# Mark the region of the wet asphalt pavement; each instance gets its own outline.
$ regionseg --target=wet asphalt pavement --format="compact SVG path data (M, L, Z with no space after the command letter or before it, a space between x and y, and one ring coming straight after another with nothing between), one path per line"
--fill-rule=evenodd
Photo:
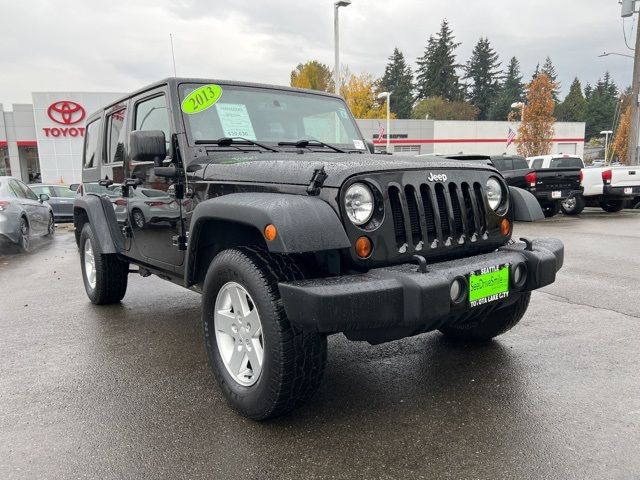
M32 254L0 256L0 479L128 478L296 479L300 478L569 479L640 479L640 211L609 214L592 210L575 219L561 216L536 224L517 224L516 236L561 238L566 244L566 263L555 284L533 294L527 315L515 329L486 346L454 345L435 332L380 346L349 342L342 336L329 337L329 360L323 385L311 402L287 417L259 424L242 418L229 410L210 373L201 336L199 296L154 277L131 276L128 293L120 305L99 308L90 304L83 289L77 252L71 231L58 231L53 242L40 242Z

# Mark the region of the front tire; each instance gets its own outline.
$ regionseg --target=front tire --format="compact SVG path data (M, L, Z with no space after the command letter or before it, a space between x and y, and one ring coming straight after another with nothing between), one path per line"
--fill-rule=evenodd
M320 385L326 361L327 344L325 335L295 330L288 321L278 290L278 282L303 278L302 273L290 257L270 254L259 248L239 248L226 250L217 255L209 267L203 287L203 328L209 362L218 383L229 404L241 414L255 420L262 420L282 415L300 406L312 396Z
M586 205L584 198L580 195L574 195L565 200L566 201L561 202L560 207L562 211L565 215L575 216L580 214L584 209Z
M625 204L625 200L612 200L608 201L604 201L600 202L600 206L605 212L612 213L618 212L623 209Z
M121 260L114 254L101 254L92 229L88 223L83 226L80 238L80 256L82 273L86 292L91 302L98 305L118 303L124 296L127 288L129 264Z
M50 238L54 236L55 230L55 222L53 213L50 213L46 236Z
M530 292L526 292L513 304L485 315L481 315L473 316L466 321L460 324L445 325L439 329L445 336L460 340L479 342L486 342L497 336L506 332L515 326L521 319L528 307L531 294Z

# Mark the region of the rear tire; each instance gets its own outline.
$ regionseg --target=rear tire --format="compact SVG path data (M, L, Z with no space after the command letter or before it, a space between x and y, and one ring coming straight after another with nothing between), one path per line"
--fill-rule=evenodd
M571 197L560 203L560 208L564 214L573 216L578 215L583 211L586 205L584 199L582 195L575 195Z
M544 216L547 218L549 218L553 217L558 214L558 213L560 209L560 202L554 202L556 203L546 205L542 208Z
M17 243L20 251L24 253L28 253L30 248L30 228L27 220L25 217L21 217L20 222L18 233L18 239Z
M531 293L526 291L514 304L492 312L486 315L480 315L473 317L461 324L445 325L439 329L445 336L456 339L477 342L486 342L497 336L506 332L515 326L521 319L528 307Z
M127 288L129 264L119 259L116 254L101 254L90 224L86 223L82 230L80 238L80 256L82 273L86 292L91 302L98 305L118 303L124 296Z
M270 254L261 248L236 248L223 251L217 255L209 267L204 283L203 294L203 328L209 362L220 388L232 408L248 418L262 420L282 415L305 403L315 392L320 385L326 361L327 344L325 335L294 329L288 321L278 290L278 282L303 278L302 273L290 257ZM256 325L260 326L260 332L256 332ZM230 290L241 294L226 293Z
M600 202L600 206L605 212L612 213L619 212L624 208L625 204L625 200L613 200L609 201L604 201Z

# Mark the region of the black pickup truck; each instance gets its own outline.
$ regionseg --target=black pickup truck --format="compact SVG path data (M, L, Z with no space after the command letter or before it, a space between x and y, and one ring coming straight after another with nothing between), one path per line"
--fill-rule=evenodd
M573 167L561 168L531 169L524 157L503 155L490 157L491 162L503 175L508 185L524 189L532 193L540 204L546 217L553 217L559 212L561 203L575 193L581 193L581 169Z

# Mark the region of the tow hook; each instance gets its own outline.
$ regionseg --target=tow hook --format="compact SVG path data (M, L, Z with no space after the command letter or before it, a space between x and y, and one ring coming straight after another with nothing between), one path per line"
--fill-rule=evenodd
M420 255L413 255L412 258L414 260L418 263L418 267L416 271L419 273L426 273L428 272L427 267L427 263L426 258Z
M522 237L519 239L525 243L525 250L529 251L533 251L532 241L526 238Z

